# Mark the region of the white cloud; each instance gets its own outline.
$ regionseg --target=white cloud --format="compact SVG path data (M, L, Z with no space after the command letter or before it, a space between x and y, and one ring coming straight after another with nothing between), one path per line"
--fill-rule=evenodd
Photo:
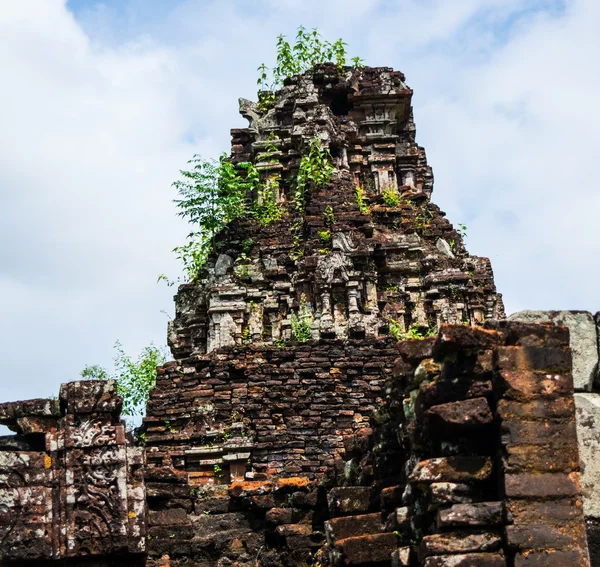
M80 11L76 20L61 0L26 0L8 3L0 13L0 61L4 86L0 115L0 288L0 339L4 347L0 400L56 393L60 382L75 378L85 363L110 363L112 344L118 337L131 352L151 341L164 343L166 320L160 309L172 310L172 290L154 284L159 272L176 273L178 269L170 251L187 231L175 214L170 184L194 152L213 155L228 148L230 128L246 124L237 114L237 97L254 97L257 64L272 62L276 34L294 35L297 25L318 26L327 38L345 37L351 55L359 54L375 65L390 65L405 72L413 89L419 142L425 146L436 176L434 199L453 221L468 224L470 251L492 257L497 283L510 311L523 308L595 308L596 254L594 220L600 212L593 168L599 145L600 120L593 104L598 85L593 54L600 52L594 23L599 20L600 6L592 0L571 0L562 11L559 3L534 0L379 0L312 0L177 2L152 15L145 3L133 2Z

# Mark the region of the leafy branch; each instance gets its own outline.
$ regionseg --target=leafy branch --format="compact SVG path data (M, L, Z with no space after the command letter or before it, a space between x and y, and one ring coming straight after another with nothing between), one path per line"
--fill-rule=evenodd
M114 379L117 383L118 394L123 398L123 415L132 417L143 413L150 393L155 386L157 373L156 372L157 367L165 363L166 357L164 351L152 344L143 349L135 362L125 351L118 340L114 346L116 353L114 360L114 370L111 375L105 368L98 365L88 365L80 373L81 377L88 380L95 379L101 380Z
M187 163L192 166L189 170L180 172L183 178L173 183L181 198L174 201L179 209L178 215L188 220L197 229L188 234L186 244L176 247L174 251L183 262L184 270L191 281L197 279L211 251L216 251L216 235L229 223L249 213L248 200L253 191L258 191L261 186L258 169L252 164L248 162L233 164L223 152L218 161L206 160L196 155Z
M258 68L259 75L257 82L260 93L264 93L262 99L259 93L259 104L268 106L273 101L265 93L271 93L281 87L285 79L294 75L303 73L314 68L318 64L333 62L341 72L347 61L346 43L340 38L333 43L323 39L316 28L309 31L301 25L297 32L294 46L289 43L284 35L278 35L276 49L276 64L271 70L263 63ZM355 57L350 60L355 68L363 67L364 63L360 57Z

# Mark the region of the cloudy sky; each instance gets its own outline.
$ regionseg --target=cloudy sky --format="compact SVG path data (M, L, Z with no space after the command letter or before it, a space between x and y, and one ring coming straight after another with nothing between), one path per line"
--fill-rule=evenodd
M600 113L597 109L600 3L596 0L3 0L0 12L0 240L0 350L2 357L0 400L54 395L61 381L75 380L86 363L110 366L117 338L134 355L147 343L164 344L174 289L155 282L160 272L176 278L179 268L170 250L182 240L188 229L175 215L171 183L194 152L213 157L229 147L229 128L246 126L237 112L237 97L255 98L256 67L273 61L276 34L294 35L296 26L318 27L327 39L345 38L351 55L361 55L369 65L388 65L404 71L413 90L418 142L426 147L436 178L434 198L453 222L467 224L470 253L490 257L509 313L523 309L599 309L600 301L594 292L600 279L596 220L600 217L600 195L595 167L600 159Z

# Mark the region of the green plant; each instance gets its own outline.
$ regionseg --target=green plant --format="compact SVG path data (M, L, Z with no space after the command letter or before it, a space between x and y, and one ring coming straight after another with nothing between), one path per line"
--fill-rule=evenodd
M319 231L318 232L319 239L324 243L329 243L331 240L331 232L328 228L327 230Z
M304 212L307 190L310 182L317 189L322 188L329 184L334 168L330 152L328 148L323 148L321 141L317 138L311 138L309 145L308 152L302 156L296 180L296 190L294 196L294 201L296 210L300 215Z
M466 225L459 223L457 223L457 226L456 231L463 239L467 237L467 229Z
M199 155L195 155L188 163L192 167L187 171L181 170L182 179L173 183L181 198L173 200L179 209L178 215L188 220L196 228L188 236L188 243L177 247L173 250L183 263L185 272L191 281L197 279L211 250L215 251L216 235L229 223L247 214L247 197L260 186L259 172L253 164L245 162L234 165L225 154L221 154L218 161L202 159Z
M364 60L357 56L352 58L351 59L351 60L353 68L358 69L364 67Z
M221 478L224 476L222 467L218 464L215 463L213 467L213 470L216 478Z
M248 255L254 245L254 241L251 239L247 239L242 242L241 246L242 248L242 252L246 255Z
M397 207L400 202L400 196L397 190L393 188L389 188L384 190L382 194L385 204L390 207Z
M334 212L333 208L329 205L325 207L323 215L324 217L324 225L327 227L331 227L336 224L335 223L335 219Z
M117 384L117 390L123 401L123 415L132 417L136 415L142 415L150 393L156 382L156 367L165 363L166 357L163 350L152 344L143 348L135 362L123 349L120 341L116 341L114 348L116 352L114 360L114 370L111 374L105 369L97 365L86 366L81 373L82 377L94 379L114 379Z
M393 319L389 319L389 332L391 336L397 340L402 341L412 339L422 340L427 337L435 336L437 333L437 328L410 327L407 331L404 332L399 322Z
M251 340L250 331L249 327L245 327L242 332L242 345L246 345L250 344Z
M279 348L282 348L286 346L287 344L285 340L281 339L274 339L273 342L273 344Z
M391 291L393 292L398 291L399 287L397 284L386 284L383 286L383 290L386 291Z
M397 340L403 340L404 332L402 327L398 321L391 319L389 322L389 332L391 336Z
M316 188L320 188L324 187L329 183L334 170L329 149L323 148L319 138L312 138L309 144L308 152L301 158L301 161L296 179L296 187L293 198L295 210L298 217L301 217L304 213L309 184ZM290 254L294 259L298 259L303 255L302 244L302 240L304 223L301 218L296 218L292 225L293 244Z
M98 365L88 365L80 372L80 376L85 380L105 380L109 378L107 370L102 367Z
M123 414L130 416L141 414L145 406L151 391L155 387L157 373L156 372L157 367L165 363L166 358L162 350L152 345L143 348L135 362L123 349L121 344L118 340L114 347L116 351L115 364L118 391L123 399Z
M419 213L415 217L414 221L414 225L416 229L421 231L423 235L426 234L430 223L433 218L433 212L429 210L426 206L421 206Z
M301 342L307 342L311 337L311 328L313 320L313 316L307 304L306 296L302 293L298 314L292 312L291 321L292 333L295 339Z
M177 430L172 426L170 421L169 420L165 420L165 426L168 432L172 433L176 433Z
M329 62L335 63L341 72L346 64L346 44L341 38L332 43L322 38L317 29L307 30L301 25L296 33L296 41L293 46L287 41L284 35L278 35L276 49L276 64L271 71L271 76L269 76L269 68L263 63L258 68L259 76L257 82L261 93L269 93L281 87L285 79L312 69L319 64ZM355 69L363 65L363 61L359 57L355 57L351 60Z
M366 202L366 198L364 190L358 184L355 189L355 200L361 214L367 214L371 211Z
M279 177L273 175L267 181L258 191L258 199L253 203L252 214L262 226L266 226L281 219L285 214L285 210L278 201L279 189Z

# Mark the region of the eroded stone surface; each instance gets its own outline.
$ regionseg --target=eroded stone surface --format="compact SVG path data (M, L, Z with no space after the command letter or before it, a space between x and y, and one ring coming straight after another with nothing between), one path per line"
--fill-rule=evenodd
M600 461L598 457L600 450L600 398L599 394L585 393L575 393L577 432L579 443L579 450L581 459L582 487L584 498L584 509L587 518L600 519L600 495L598 491L600 484Z
M0 527L1 557L5 560L27 560L37 562L48 559L62 559L86 556L106 557L127 554L134 559L146 551L146 501L142 471L145 461L143 449L135 447L126 440L124 424L119 419L121 404L114 381L82 381L63 385L58 400L34 400L2 405L0 421L19 433L20 444L0 446Z
M575 389L581 391L591 391L598 364L598 339L595 322L592 314L584 311L522 311L511 315L508 319L512 321L518 321L528 323L535 323L550 322L567 327L570 333L570 346L573 357L573 376Z

